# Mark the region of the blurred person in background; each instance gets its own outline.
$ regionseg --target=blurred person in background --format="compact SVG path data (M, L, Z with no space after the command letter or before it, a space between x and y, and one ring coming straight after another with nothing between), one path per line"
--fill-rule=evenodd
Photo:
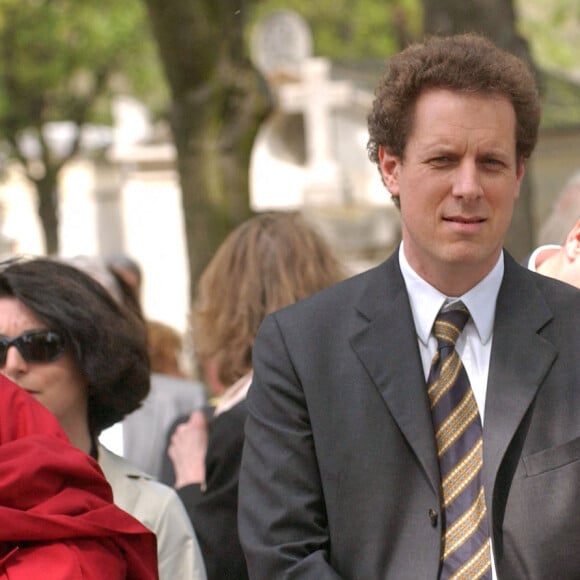
M244 425L247 414L245 398L252 379L252 346L261 321L269 313L297 301L342 279L345 275L329 247L298 213L270 213L257 216L243 223L226 238L200 278L192 321L194 349L197 363L213 395L218 395L217 404L209 422L201 411L194 412L188 421L178 426L171 440L169 452L175 471L175 485L197 532L210 580L246 579L248 574L237 531L238 478L244 437Z
M98 443L100 432L137 408L149 391L149 367L145 329L141 320L132 312L115 301L103 285L77 268L54 260L39 258L0 263L0 335L11 342L0 370L45 406L58 420L72 444L97 460L112 488L115 503L135 517L156 534L160 579L205 579L205 573L196 538L180 500L172 489L156 481Z
M162 464L165 453L168 433L171 427L177 419L204 407L206 400L205 389L201 383L187 378L181 368L180 358L182 354L182 338L175 329L160 321L147 320L148 351L151 368L151 389L140 408L125 417L123 421L123 456L146 472L163 481Z
M559 194L550 214L545 221L540 230L539 238L543 243L535 249L527 261L527 265L530 270L555 278L580 288L580 171L570 179Z
M125 297L131 307L138 305L140 312L142 308L141 303L141 296L143 280L143 275L141 266L135 259L124 253L116 253L106 257L104 261L106 267L117 279L119 283L123 286Z
M561 245L549 244L538 247L532 254L529 259L528 266L531 270L567 283L580 288L580 215L579 218L567 234L565 239Z
M570 231L574 224L580 216L580 169L570 177L559 192L556 197L548 215L544 220L539 229L537 239L538 245L561 244L566 233Z

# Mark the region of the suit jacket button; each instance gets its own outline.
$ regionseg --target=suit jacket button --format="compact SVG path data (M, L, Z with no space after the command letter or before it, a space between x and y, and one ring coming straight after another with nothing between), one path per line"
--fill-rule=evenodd
M438 522L438 513L437 511L433 509L429 509L428 513L431 523L432 527L436 527Z

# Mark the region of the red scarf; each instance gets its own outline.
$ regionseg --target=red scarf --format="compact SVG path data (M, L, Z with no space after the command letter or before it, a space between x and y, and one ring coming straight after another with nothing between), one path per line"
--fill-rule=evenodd
M97 463L90 457L70 444L56 419L38 402L4 376L0 374L0 579L17 580L44 578L56 580L154 580L158 578L155 536L137 521L112 503L112 492Z

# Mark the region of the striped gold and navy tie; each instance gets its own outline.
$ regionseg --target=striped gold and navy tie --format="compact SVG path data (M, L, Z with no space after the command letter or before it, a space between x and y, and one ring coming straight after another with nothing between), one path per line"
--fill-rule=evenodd
M440 467L442 507L443 535L441 579L466 580L491 579L491 571L488 524L482 479L483 443L482 423L466 371L456 350L455 345L469 317L469 312L460 301L450 309L439 313L433 328L433 333L438 343L438 348L433 360L428 381L428 394L430 402Z

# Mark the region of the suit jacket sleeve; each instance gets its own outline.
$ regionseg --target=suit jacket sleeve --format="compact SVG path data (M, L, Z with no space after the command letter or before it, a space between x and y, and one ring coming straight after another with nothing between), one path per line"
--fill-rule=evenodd
M279 578L316 578L320 580L335 580L340 578L329 563L329 538L323 493L306 404L299 380L295 373L280 330L274 315L266 318L258 334L254 347L254 379L248 395L248 415L240 481L239 512L239 528L242 545L252 580Z

